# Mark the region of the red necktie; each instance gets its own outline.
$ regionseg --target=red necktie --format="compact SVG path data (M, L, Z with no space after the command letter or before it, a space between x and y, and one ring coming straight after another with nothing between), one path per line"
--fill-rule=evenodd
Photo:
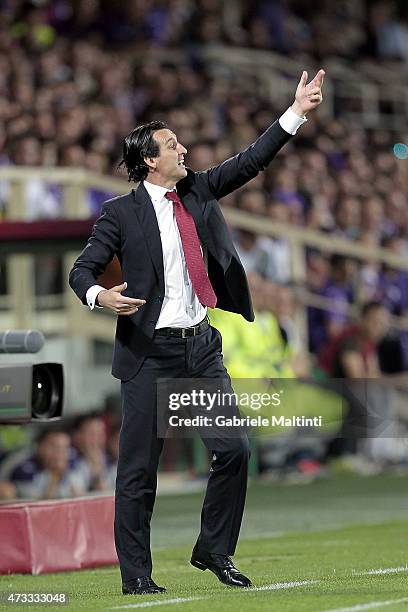
M201 304L213 308L216 306L217 298L214 291L208 276L200 248L200 244L194 220L192 216L184 206L176 191L168 191L165 196L174 203L174 211L181 239L188 272L192 283L193 288Z

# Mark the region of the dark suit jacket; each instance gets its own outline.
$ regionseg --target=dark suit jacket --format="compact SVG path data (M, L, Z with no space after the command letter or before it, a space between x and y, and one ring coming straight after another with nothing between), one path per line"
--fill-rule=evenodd
M136 374L151 346L152 338L162 305L165 289L161 240L153 205L144 186L142 182L127 195L104 202L101 214L94 226L92 235L83 251L75 262L69 277L70 285L85 305L87 290L94 284L114 255L118 257L127 286L123 295L145 299L146 303L133 316L118 316L112 370L113 375L122 380L128 380ZM276 120L247 150L204 172L194 172L189 169L186 177L177 183L177 191L185 206L193 216L201 243L208 255L208 274L217 296L217 307L229 311L239 313L250 321L255 320L246 275L235 249L217 200L237 189L253 178L268 165L279 150L291 137Z

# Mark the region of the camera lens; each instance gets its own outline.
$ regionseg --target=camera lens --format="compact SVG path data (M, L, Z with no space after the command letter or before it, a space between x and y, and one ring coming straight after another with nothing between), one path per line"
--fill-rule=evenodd
M36 365L33 369L32 394L32 414L33 418L51 418L56 415L60 401L60 397L59 386L55 378L53 371L46 365Z

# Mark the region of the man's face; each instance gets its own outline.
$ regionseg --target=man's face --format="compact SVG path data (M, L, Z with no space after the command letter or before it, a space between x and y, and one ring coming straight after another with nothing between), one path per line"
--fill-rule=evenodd
M154 132L153 137L155 141L159 144L160 150L159 156L154 158L147 158L146 161L151 169L152 168L157 179L160 179L160 183L164 186L173 187L176 182L185 177L187 173L184 162L184 157L187 152L186 148L182 144L178 142L174 133L168 129L161 129Z
M84 422L79 430L75 433L74 438L75 443L81 452L86 455L90 451L97 449L104 449L106 442L106 435L104 423L101 419L97 418Z
M70 439L68 435L62 432L53 434L46 437L38 447L38 455L45 469L54 470L58 470L62 472L66 470L68 466L70 443Z

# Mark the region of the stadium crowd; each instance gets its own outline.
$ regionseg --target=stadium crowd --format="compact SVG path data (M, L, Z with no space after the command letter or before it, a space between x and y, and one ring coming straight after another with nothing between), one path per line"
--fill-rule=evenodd
M0 165L85 167L98 173L119 175L120 142L136 124L156 118L164 119L188 150L187 164L197 171L219 163L252 142L284 109L273 106L257 73L243 80L231 69L203 64L195 52L197 44L218 44L271 50L304 60L324 62L334 55L352 63L359 56L402 64L408 62L408 14L406 3L397 1L318 0L311 15L310 4L304 0L218 2L214 0L136 0L129 2L46 0L31 1L4 0L0 1ZM335 100L338 116L330 120L319 114L312 115L269 168L237 193L225 197L222 204L277 221L343 237L369 247L382 246L403 257L408 254L408 210L405 166L392 152L396 134L380 128L366 129L347 123L341 116L340 102ZM308 348L320 358L320 366L333 375L338 371L337 355L353 336L357 353L363 357L359 376L371 375L365 355L375 356L380 365L374 375L408 370L408 334L390 335L387 315L404 316L408 310L408 274L368 261L362 264L347 256L331 256L311 248L307 253L307 288L318 296L334 300L332 309L308 308ZM300 356L300 343L294 322L298 306L291 283L289 242L242 230L235 233L236 247L250 278L258 312L272 312L271 337L275 338L276 361L288 375L308 375L311 367ZM10 490L22 496L61 495L68 490L77 494L111 487L115 452L99 449L92 458L83 450L79 424L71 438L62 432L47 433L38 441L35 456L27 457L8 474ZM27 218L33 219L62 216L62 190L34 178L27 183ZM359 343L346 314L349 304L371 304L362 318L381 312L381 333ZM87 192L89 216L97 216L103 201L114 194L95 189ZM185 61L159 60L149 50L183 48ZM0 185L0 214L6 218L9 204L9 185L3 181ZM90 418L84 429L99 426Z
M111 421L101 414L90 413L74 419L69 427L66 420L64 426L42 428L33 440L16 452L6 452L0 448L0 499L56 499L79 496L91 493L114 492L119 440L119 426L115 421ZM4 429L1 435L7 437L7 433Z
M364 2L319 3L323 12L305 21L305 2L277 2L233 3L230 12L218 2L134 2L119 8L104 2L69 3L64 0L52 2L4 2L0 16L0 76L2 95L0 106L0 158L2 164L85 167L100 173L117 173L121 138L137 123L161 116L189 149L188 163L196 171L220 162L254 140L283 109L271 106L256 75L243 81L231 72L215 72L194 60L193 41L251 45L252 33L258 45L293 54L298 50L323 57L342 53L338 46L345 41L345 30L356 43L344 45L344 54L351 60L356 52L385 53L385 32L398 23L403 31L405 22L398 3L376 2L364 11ZM311 117L275 162L241 191L224 199L223 204L276 220L345 237L371 247L382 245L399 254L406 255L408 222L404 164L392 154L393 134L381 129L365 130L350 126L340 117L330 121L318 116ZM311 309L309 313L309 349L317 353L344 324L346 304L379 299L395 316L406 312L408 301L407 275L369 263L358 266L351 259L335 257L330 261L319 252L308 253L308 284L314 293L337 300L334 313ZM274 282L287 283L290 279L289 245L283 240L273 240L243 231L236 234L237 249L248 272L254 272ZM61 215L61 192L57 185L48 186L37 179L27 184L27 218ZM133 53L144 46L184 46L186 61L180 64L164 63ZM89 214L97 216L102 202L113 194L93 189L88 194ZM7 210L8 184L0 184L0 199L3 210ZM320 27L340 33L333 36L317 37ZM229 15L236 15L236 40ZM269 37L259 35L260 27L269 28ZM319 47L320 38L336 48ZM400 19L394 23L392 19L399 9Z

